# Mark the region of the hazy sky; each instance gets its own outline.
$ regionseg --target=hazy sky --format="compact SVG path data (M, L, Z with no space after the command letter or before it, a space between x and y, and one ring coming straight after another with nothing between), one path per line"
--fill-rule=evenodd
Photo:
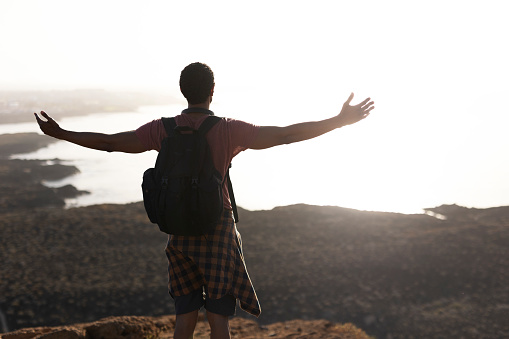
M509 203L508 157L509 143L507 130L509 111L506 101L509 93L508 6L505 1L255 1L59 1L0 0L0 89L59 89L83 87L155 90L178 94L178 77L182 68L195 60L210 64L216 75L215 109L253 123L279 125L328 117L337 113L351 91L355 93L354 103L370 95L375 100L376 109L367 121L297 148L288 145L284 153L294 157L309 149L317 155L308 170L325 170L324 176L335 178L333 169L350 183L330 187L359 193L345 196L344 201L390 200L390 196L441 195L446 203L474 204L472 199L483 200L486 206Z

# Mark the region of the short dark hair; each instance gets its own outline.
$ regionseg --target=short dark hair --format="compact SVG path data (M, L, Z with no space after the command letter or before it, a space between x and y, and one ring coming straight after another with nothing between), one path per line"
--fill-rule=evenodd
M199 104L205 102L208 96L209 96L214 85L214 75L210 67L203 63L195 62L185 67L182 71L180 77L180 86L182 93L187 100L189 104Z

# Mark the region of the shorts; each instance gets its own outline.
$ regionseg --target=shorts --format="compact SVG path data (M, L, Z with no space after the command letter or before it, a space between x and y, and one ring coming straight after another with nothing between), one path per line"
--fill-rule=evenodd
M174 296L175 304L175 310L177 315L184 314L198 310L203 306L209 312L226 316L231 316L235 315L236 307L236 299L233 295L229 294L217 299L210 299L204 289L194 291L189 294L181 296Z

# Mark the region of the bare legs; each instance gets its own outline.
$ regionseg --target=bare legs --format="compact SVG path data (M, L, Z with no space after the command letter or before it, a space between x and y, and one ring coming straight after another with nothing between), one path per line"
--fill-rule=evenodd
M198 310L189 313L181 314L176 316L176 324L174 334L174 339L188 339L193 338L194 329L195 329L198 317ZM210 312L207 312L207 317L211 330L211 339L230 339L230 334L229 321L228 317Z
M193 338L193 333L197 322L199 309L189 313L176 315L176 322L174 334L174 339L188 339Z
M211 330L211 339L230 339L229 317L221 315L210 312L207 312L207 317Z

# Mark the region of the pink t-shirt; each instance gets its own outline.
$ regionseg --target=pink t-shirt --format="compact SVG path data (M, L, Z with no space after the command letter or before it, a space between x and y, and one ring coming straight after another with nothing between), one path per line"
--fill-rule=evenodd
M249 148L259 132L259 126L233 119L225 118L214 125L207 134L207 140L210 147L215 167L221 174L224 179L229 165L234 157L239 153ZM140 127L135 131L137 136L146 148L146 150L160 150L162 140L167 137L164 125L161 119L156 119ZM197 117L186 114L182 114L175 117L176 124L179 126L188 126L194 129L198 129L202 122L206 119L207 115ZM226 179L223 186L223 197L225 209L231 209L231 205L227 187Z

